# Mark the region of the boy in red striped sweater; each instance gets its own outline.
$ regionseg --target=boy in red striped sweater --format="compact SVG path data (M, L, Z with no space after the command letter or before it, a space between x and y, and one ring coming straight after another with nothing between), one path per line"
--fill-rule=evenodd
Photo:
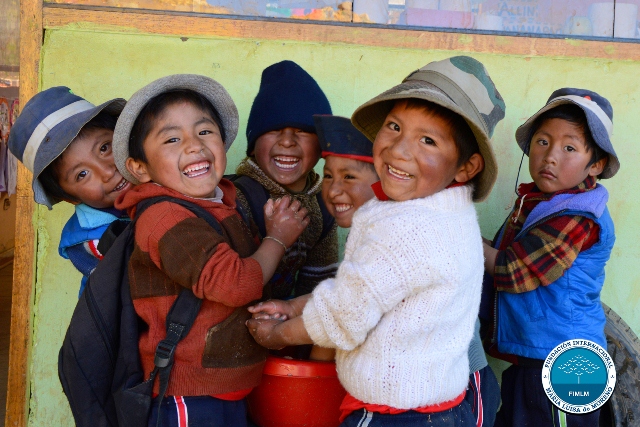
M255 343L243 324L250 315L244 306L261 298L264 284L270 279L286 249L293 243L308 224L307 211L296 201L290 203L288 198L267 202L265 209L266 236L260 245L255 227L249 228L236 210L236 193L233 184L222 177L226 167L226 152L237 135L238 119L236 107L225 89L211 78L194 75L174 75L157 80L134 94L118 121L114 135L114 155L118 168L130 181L140 185L116 201L116 205L134 217L138 203L151 197L164 196L187 200L205 209L220 222L222 235L186 208L169 201L154 204L141 214L135 230L135 247L129 263L130 288L135 310L148 327L140 334L139 351L146 379L153 369L155 349L166 333L165 324L169 309L183 288L187 288L204 301L190 331L177 347L167 391L159 411L154 404L148 426L155 425L159 417L163 426L183 426L186 418L190 425L247 425L244 398L260 381L267 350Z

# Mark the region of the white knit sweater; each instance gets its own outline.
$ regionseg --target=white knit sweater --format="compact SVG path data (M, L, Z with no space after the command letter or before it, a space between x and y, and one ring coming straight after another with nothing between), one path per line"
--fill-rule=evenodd
M462 186L444 190L429 197L402 202L370 200L356 212L345 248L345 255L335 278L320 282L303 311L304 324L313 341L320 346L337 348L336 362L340 381L349 393L363 402L407 409L449 401L461 394L466 388L469 372L467 352L478 313L483 273L482 242L470 186Z

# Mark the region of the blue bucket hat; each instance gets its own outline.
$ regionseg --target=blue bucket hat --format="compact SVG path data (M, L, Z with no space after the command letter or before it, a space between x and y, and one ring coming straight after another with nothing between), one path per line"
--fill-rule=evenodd
M529 154L530 135L531 129L536 119L545 112L564 104L575 104L584 111L590 132L596 144L608 154L608 161L600 177L601 179L612 178L620 168L620 163L610 140L613 130L613 108L607 99L592 91L573 88L561 88L552 93L545 106L532 116L516 130L516 141L525 154Z
M37 94L28 101L13 125L11 131L8 142L8 147L12 154L33 174L32 183L34 198L37 203L45 205L50 209L58 201L48 195L38 179L43 170L64 152L85 125L102 111L117 117L127 101L118 97L97 106L72 93L68 87L58 86L43 91Z
M373 146L366 136L356 129L348 118L338 116L326 115L313 115L318 138L322 152L322 157L332 156L345 157L369 163L373 163Z

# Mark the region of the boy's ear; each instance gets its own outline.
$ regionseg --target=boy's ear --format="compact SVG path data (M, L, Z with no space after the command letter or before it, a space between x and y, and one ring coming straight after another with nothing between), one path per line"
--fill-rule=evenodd
M606 158L601 159L589 166L589 176L596 176L596 177L601 174L605 167L608 160L608 157L604 157Z
M146 163L136 160L131 157L127 158L125 165L128 171L141 183L145 183L151 181L151 177L150 177L148 172Z
M482 156L478 153L474 153L464 164L460 166L455 176L455 181L461 183L467 182L469 181L484 169L484 160Z

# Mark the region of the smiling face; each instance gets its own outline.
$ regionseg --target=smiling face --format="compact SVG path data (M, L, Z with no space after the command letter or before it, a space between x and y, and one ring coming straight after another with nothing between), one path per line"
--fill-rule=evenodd
M376 137L373 148L374 164L385 193L392 200L403 201L430 196L442 190L455 181L466 182L479 172L483 167L471 174L467 173L466 163L458 167L458 150L455 143L453 129L446 119L425 108L408 107L406 101L398 101L385 119L381 128Z
M81 133L66 149L56 163L55 167L59 185L65 193L78 201L95 208L108 208L113 206L117 197L131 188L131 184L123 178L121 174L117 171L113 157L112 148L113 131L105 128L92 128Z
M296 128L287 127L279 130L268 132L257 138L255 146L254 155L257 163L268 176L288 190L294 192L299 192L304 189L308 175L320 158L321 151L316 134L307 132Z
M362 161L338 156L329 156L325 158L324 175L322 185L322 198L330 214L335 218L338 225L343 228L351 228L352 217L356 210L375 195L371 187L373 183L377 182L378 178L374 170Z
M190 102L183 101L168 105L156 118L142 145L147 161L134 160L131 156L127 161L128 170L142 182L154 182L188 196L198 198L209 198L214 196L216 187L223 176L226 166L226 152L219 128L210 115Z
M566 120L555 118L545 120L533 135L530 145L529 154L529 171L537 187L544 193L553 193L575 187L589 176L598 176L602 171L607 159L602 159L588 167L592 154L587 147L583 128Z

